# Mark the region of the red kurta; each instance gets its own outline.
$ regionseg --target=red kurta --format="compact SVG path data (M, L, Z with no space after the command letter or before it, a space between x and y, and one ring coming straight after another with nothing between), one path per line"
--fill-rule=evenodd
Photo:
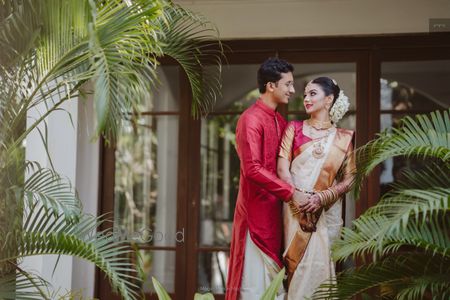
M236 146L238 155L240 159L240 179L239 192L235 210L229 264L226 296L227 300L239 299L243 270L247 229L256 246L282 268L282 241L282 200L289 200L294 192L294 187L278 178L276 174L276 163L282 134L286 126L286 122L281 115L264 104L261 99L245 111L238 120L236 132Z

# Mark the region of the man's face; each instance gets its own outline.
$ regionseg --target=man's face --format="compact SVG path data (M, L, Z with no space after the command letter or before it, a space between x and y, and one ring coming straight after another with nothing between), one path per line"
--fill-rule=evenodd
M281 73L281 79L274 83L271 82L267 84L268 89L271 93L273 96L273 98L277 104L286 104L288 103L291 96L295 93L293 76L294 75L290 72L286 73Z

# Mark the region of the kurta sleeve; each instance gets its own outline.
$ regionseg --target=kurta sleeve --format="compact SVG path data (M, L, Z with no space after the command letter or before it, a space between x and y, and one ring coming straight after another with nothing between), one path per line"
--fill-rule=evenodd
M282 157L286 159L290 162L292 161L292 151L295 133L295 127L294 125L291 121L287 126L285 130L281 141L281 145L278 157Z
M261 147L263 146L263 128L251 118L240 119L237 125L236 134L236 145L241 163L241 168L245 177L251 181L267 190L269 192L285 201L289 201L291 199L295 189L294 187L280 179L272 172L263 167L262 162L262 151Z

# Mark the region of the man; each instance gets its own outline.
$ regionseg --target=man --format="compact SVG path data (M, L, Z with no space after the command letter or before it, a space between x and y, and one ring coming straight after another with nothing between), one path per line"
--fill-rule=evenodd
M226 296L227 300L243 299L247 300L260 298L275 276L283 267L281 258L282 250L282 201L289 201L294 198L297 207L301 197L294 187L278 178L276 174L276 161L282 135L286 125L286 120L275 110L280 103L287 104L290 98L294 93L293 66L286 61L276 58L269 58L260 67L258 71L258 84L261 95L257 102L246 110L239 118L236 131L236 146L238 155L240 159L240 179L239 192L235 210L228 275Z

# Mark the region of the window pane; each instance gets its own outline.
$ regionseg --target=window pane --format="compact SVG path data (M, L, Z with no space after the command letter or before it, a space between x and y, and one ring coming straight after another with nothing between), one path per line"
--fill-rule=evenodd
M115 173L114 226L116 231L120 233L121 237L125 237L139 243L147 243L151 245L166 246L174 246L176 242L176 216L178 143L178 116L145 116L138 120L125 123L118 138L115 154L116 158Z
M403 62L382 62L381 89L380 109L385 110L390 110L407 111L411 110L420 111L431 111L439 109L447 109L450 105L450 88L448 84L450 81L450 60L444 60L440 61L425 61Z
M326 76L336 80L339 86L349 98L350 104L350 110L356 110L356 63L328 63L326 64L294 64L294 72L295 90L296 92L294 98L289 101L288 108L289 111L299 111L304 112L303 99L303 94L305 86L312 80L318 77Z
M229 252L218 251L220 252L203 252L199 254L198 269L198 292L203 293L210 292L214 294L224 294L226 286L227 272L229 260Z
M146 293L155 293L152 281L152 276L156 278L163 286L168 293L174 293L175 289L175 273L176 253L173 251L158 251L140 250L139 253L140 257L137 261L139 265L142 269L145 276L145 281L141 283L141 290Z
M200 218L200 245L228 246L231 238L231 228L236 200L238 191L240 168L239 159L235 150L235 128L238 116L235 115L220 116L212 117L202 120L201 133L201 195Z
M149 95L145 102L144 102L140 108L141 111L154 112L179 111L180 99L180 93L179 66L160 66L157 70L157 75L158 81L153 89L154 93Z

